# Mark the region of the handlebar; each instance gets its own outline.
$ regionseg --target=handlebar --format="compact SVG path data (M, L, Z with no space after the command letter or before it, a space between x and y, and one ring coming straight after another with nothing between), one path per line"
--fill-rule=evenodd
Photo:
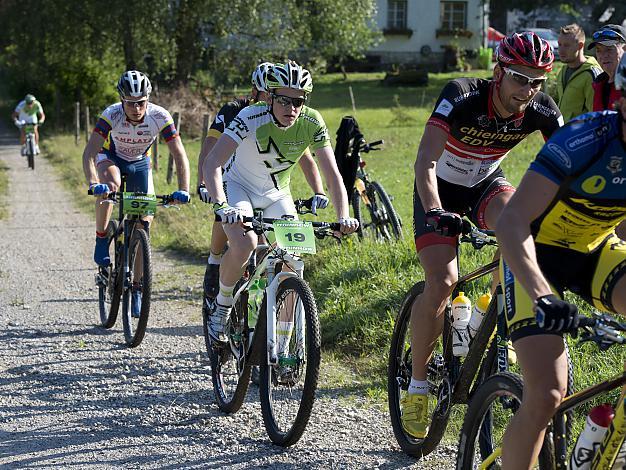
M381 150L381 149L375 147L381 146L380 145L384 144L384 140L378 140L367 144L363 137L359 141L359 152L367 153L371 151L373 151Z
M308 199L298 199L294 201L294 203L297 213L302 215L312 213L312 207L313 197L312 197Z
M614 344L622 344L626 343L626 338L621 333L626 332L626 323L620 322L610 315L606 313L602 313L594 312L591 317L583 316L579 316L579 322L580 342L595 342L600 350L604 351Z
M29 126L37 126L41 127L43 124L42 122L32 123L28 123L24 121L13 120L16 127L21 128Z
M463 224L460 237L459 239L460 243L471 243L475 249L480 249L486 246L497 246L497 241L495 238L495 232L492 230L482 229L475 226L468 219L463 219Z
M110 201L114 203L118 203L121 197L122 193L120 192L112 191L107 194L106 198L103 199L106 201ZM174 201L171 194L166 195L155 195L156 199L157 197L165 207ZM138 196L147 195L146 193L138 192L134 192L134 194ZM94 195L93 190L89 189L87 193L89 195Z

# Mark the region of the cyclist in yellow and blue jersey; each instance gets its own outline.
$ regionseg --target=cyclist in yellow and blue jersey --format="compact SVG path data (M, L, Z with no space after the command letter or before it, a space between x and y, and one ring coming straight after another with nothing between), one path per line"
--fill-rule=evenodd
M579 116L554 133L541 150L498 220L496 232L502 254L501 278L504 289L507 321L524 377L524 394L521 406L511 421L503 439L502 460L505 469L526 469L532 467L538 456L547 424L566 393L568 371L566 354L561 334L575 330L578 324L577 306L561 300L564 290L572 291L598 309L626 315L626 243L615 235L615 229L626 216L626 57L619 66L615 83L621 94L616 111L593 112Z

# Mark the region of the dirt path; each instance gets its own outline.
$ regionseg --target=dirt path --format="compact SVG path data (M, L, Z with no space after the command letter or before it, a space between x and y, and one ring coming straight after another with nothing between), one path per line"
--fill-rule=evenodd
M0 134L0 157L9 168L9 194L1 196L11 212L8 218L0 221L0 468L118 468L248 468L259 467L284 468L452 468L449 449L444 448L436 455L417 464L398 450L385 411L374 406L360 406L366 401L358 397L346 400L340 390L325 389L319 393L310 424L300 444L286 450L272 445L265 434L255 386L248 392L248 401L239 413L229 416L219 412L214 402L200 323L198 294L202 279L171 278L180 262L154 252L156 275L154 299L147 335L142 345L133 351L124 347L120 323L110 331L97 327L97 308L92 257L94 230L92 219L78 210L45 159L38 158L35 172L28 169L12 134Z

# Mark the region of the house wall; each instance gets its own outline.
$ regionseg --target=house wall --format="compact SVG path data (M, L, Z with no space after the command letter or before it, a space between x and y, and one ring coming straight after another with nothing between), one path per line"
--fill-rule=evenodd
M451 36L443 36L437 37L437 30L441 27L440 20L440 0L407 0L407 28L413 31L410 37L404 35L384 35L383 41L376 47L369 51L369 55L380 55L383 63L432 63L440 61L444 51L443 46L450 44L456 39ZM470 38L461 37L457 39L460 46L466 49L477 49L486 43L487 17L485 13L486 3L481 0L467 0L467 29L473 33ZM377 0L377 26L382 30L387 28L388 0ZM428 46L431 51L430 57L420 53L423 46Z

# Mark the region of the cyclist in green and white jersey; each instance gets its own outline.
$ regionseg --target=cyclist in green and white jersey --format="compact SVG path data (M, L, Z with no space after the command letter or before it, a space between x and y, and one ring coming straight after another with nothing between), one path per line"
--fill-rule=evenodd
M18 103L12 114L12 119L17 122L20 121L26 124L31 124L34 126L35 140L36 147L35 152L39 154L39 140L38 125L44 124L45 116L41 103L31 94L27 94L24 99ZM20 142L22 146L22 155L26 155L25 144L25 127L20 127L21 134L20 137Z
M235 283L243 272L244 267L257 242L256 235L243 227L242 216L253 216L253 209L262 209L266 217L278 218L286 215L297 216L289 188L290 174L307 147L315 154L330 191L331 198L344 235L357 230L358 222L349 216L348 202L341 176L337 168L326 125L318 111L303 105L312 89L312 80L309 72L294 62L277 64L268 72L266 85L270 91L269 100L244 108L227 127L206 159L203 170L205 182L213 200L215 213L221 218L229 243L229 249L223 257L220 270L220 289L215 302L211 304L210 335L217 342L225 342ZM225 172L222 178L222 168L225 164Z
M203 202L210 203L210 196L206 188L202 174L205 159L225 129L238 114L241 110L254 103L268 100L269 94L266 85L267 72L275 64L267 62L263 62L256 67L251 76L252 87L249 99L237 99L224 105L219 111L209 130L199 155L198 168L198 175L199 179L198 194ZM221 223L215 223L212 227L210 250L204 277L203 286L205 299L210 300L214 299L219 291L219 268L227 243L227 238ZM311 209L315 215L317 209L323 209L327 206L329 201L325 194L319 170L308 148L298 163L307 181L314 193Z

